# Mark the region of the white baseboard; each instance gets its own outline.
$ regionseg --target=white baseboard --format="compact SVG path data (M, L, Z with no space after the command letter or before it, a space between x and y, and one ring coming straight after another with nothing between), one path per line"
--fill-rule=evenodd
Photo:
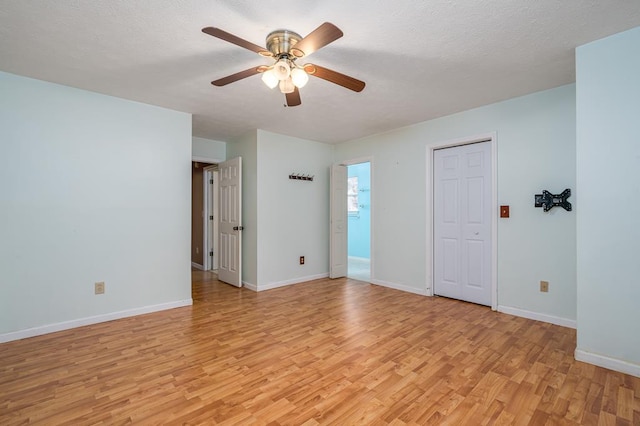
M205 270L204 266L195 262L191 262L191 266L197 269L201 270Z
M500 305L498 305L497 311L508 314L525 318L549 323L570 328L576 329L577 325L576 320L569 319L541 313L530 311L525 310L517 308Z
M632 375L636 377L640 377L640 365L632 363L622 360L578 349L576 349L574 355L576 360L592 364L601 367L627 374Z
M373 284L398 290L416 294L425 296L429 296L428 289L420 289L399 284L371 278L370 283Z
M258 290L256 285L255 284L244 281L242 282L243 286L249 290L257 292Z
M32 337L74 328L103 322L165 310L192 305L193 303L192 299L187 299L178 301L148 306L104 314L51 324L36 327L3 334L0 334L0 343Z
M301 277L284 281L270 283L263 285L259 285L256 291L263 291L285 286L296 284L313 280L326 278L330 275L328 273L319 274L310 276Z

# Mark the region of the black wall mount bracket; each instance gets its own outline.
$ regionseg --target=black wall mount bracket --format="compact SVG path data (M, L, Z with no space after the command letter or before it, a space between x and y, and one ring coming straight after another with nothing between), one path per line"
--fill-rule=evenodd
M558 206L563 208L568 211L572 211L572 204L566 200L571 196L571 190L568 188L559 194L551 194L548 190L543 190L543 194L535 194L535 207L542 207L546 213L554 207Z

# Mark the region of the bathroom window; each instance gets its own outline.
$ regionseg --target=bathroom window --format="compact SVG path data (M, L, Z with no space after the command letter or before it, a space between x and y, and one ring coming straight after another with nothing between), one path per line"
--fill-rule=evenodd
M349 177L347 181L347 194L348 214L356 214L359 212L358 199L358 176L354 177Z

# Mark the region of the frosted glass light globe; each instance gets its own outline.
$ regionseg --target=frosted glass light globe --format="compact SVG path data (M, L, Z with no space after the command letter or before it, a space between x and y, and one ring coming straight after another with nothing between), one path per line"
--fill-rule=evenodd
M288 79L280 81L279 86L281 93L286 94L294 92L295 88L295 87L290 77Z
M290 75L290 67L287 61L283 60L280 60L274 65L273 70L275 76L278 80L282 81L288 79Z
M298 68L294 68L291 72L291 79L293 83L296 87L300 88L304 87L307 83L309 79L309 77L307 73L302 69Z
M279 82L278 78L274 75L274 73L272 69L270 69L262 73L262 81L271 89L275 88L278 84Z

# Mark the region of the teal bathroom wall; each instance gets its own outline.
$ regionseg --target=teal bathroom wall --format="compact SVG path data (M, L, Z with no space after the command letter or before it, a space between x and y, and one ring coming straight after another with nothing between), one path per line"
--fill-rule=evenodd
M371 198L370 185L370 162L348 165L348 178L357 177L358 183L358 212L349 212L348 221L348 256L364 258L370 258L370 233L371 213L370 202Z

